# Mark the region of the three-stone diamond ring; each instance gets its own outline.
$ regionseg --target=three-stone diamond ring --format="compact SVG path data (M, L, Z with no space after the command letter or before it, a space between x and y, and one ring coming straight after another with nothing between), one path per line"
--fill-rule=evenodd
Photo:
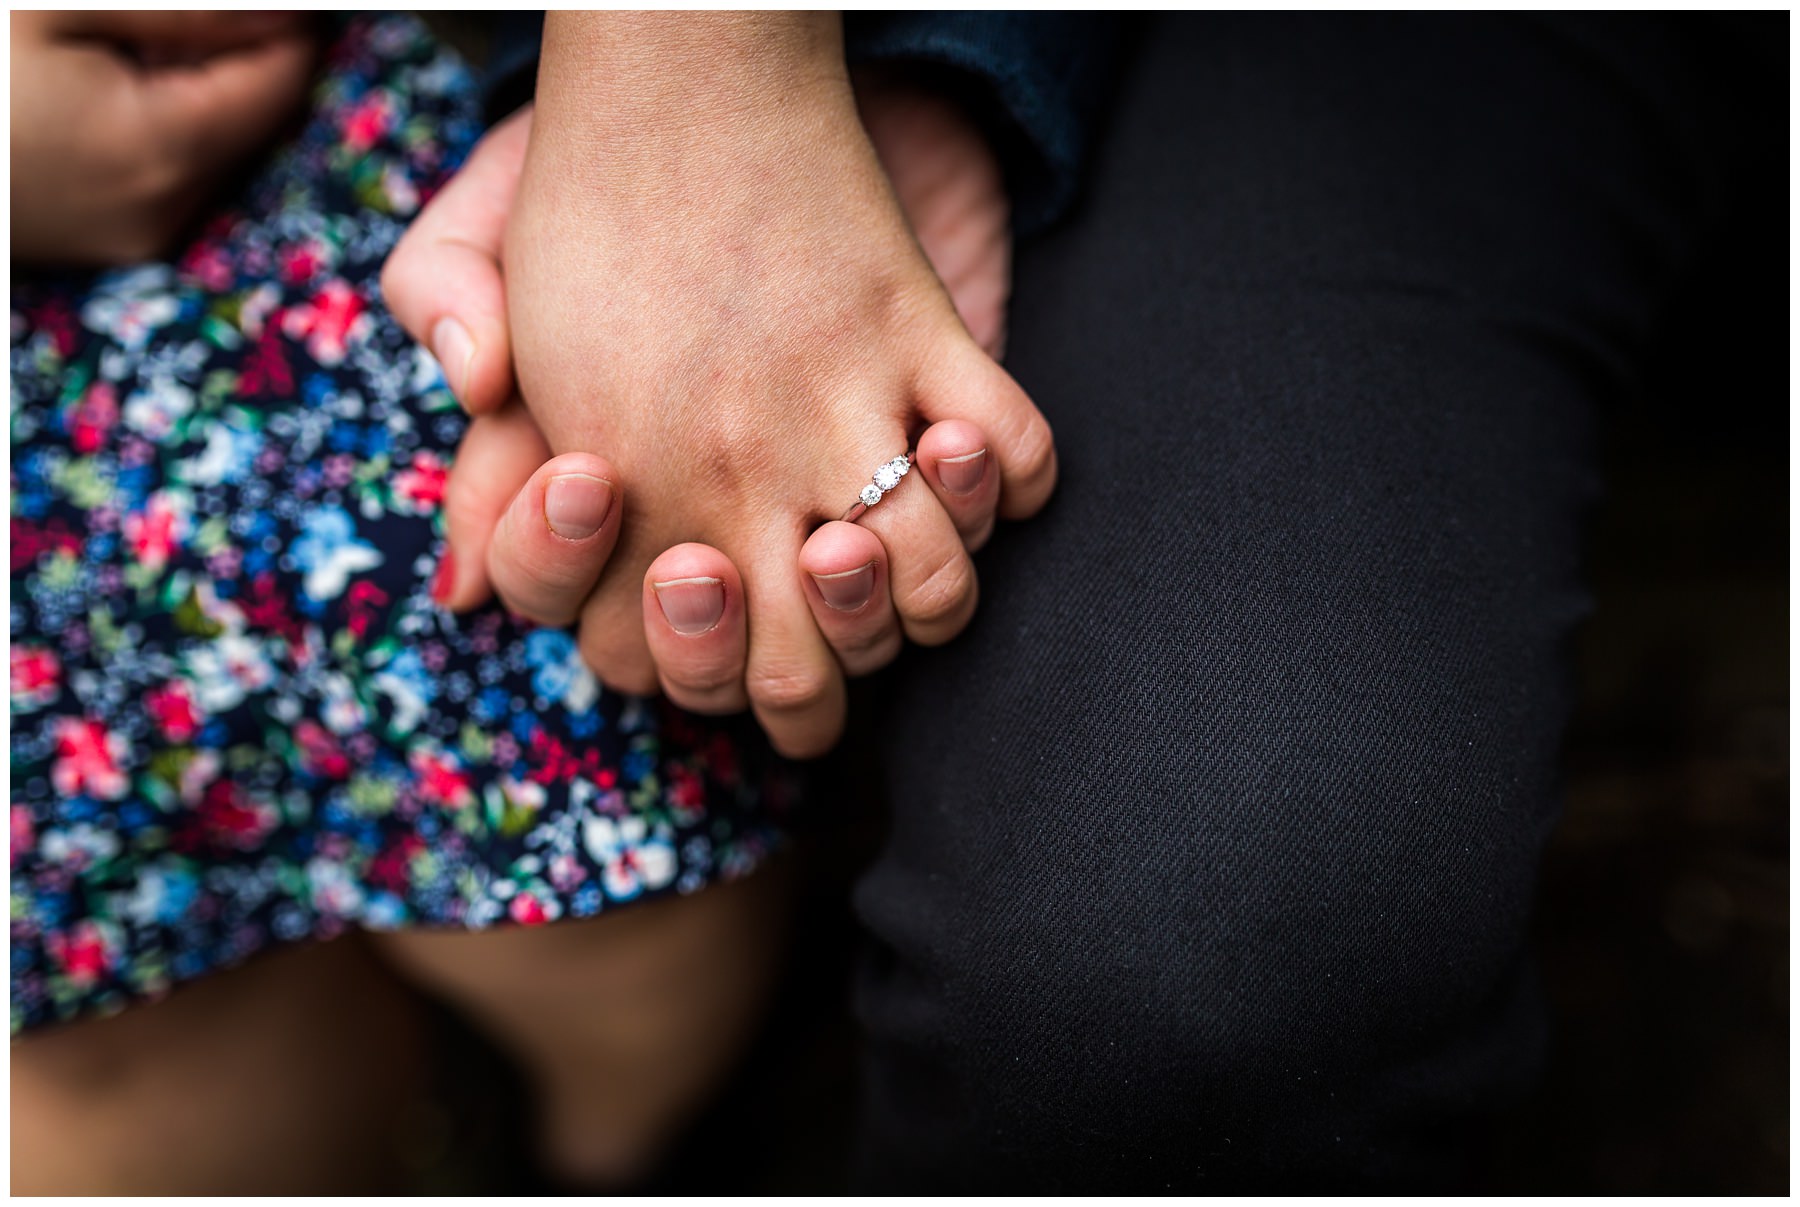
M873 473L871 482L861 489L858 502L845 513L842 520L853 523L867 510L879 503L886 493L895 488L912 467L913 459L910 454L903 454L879 466Z

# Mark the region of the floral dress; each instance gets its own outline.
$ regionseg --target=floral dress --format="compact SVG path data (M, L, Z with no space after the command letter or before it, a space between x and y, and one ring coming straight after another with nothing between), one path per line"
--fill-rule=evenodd
M568 632L517 623L496 607L456 617L434 606L428 590L443 550L440 502L464 420L435 365L381 308L377 272L408 221L480 135L478 91L464 65L408 17L353 20L329 57L305 127L177 260L79 279L14 280L11 323L11 995L13 1031L114 1010L277 945L327 938L355 927L532 925L588 916L745 874L779 842L791 781L749 728L698 722L654 701L609 693L585 667Z

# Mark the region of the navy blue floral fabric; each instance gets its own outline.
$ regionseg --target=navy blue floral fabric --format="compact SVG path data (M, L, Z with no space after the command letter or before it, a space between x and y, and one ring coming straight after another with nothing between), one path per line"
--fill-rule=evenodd
M12 1030L119 1008L278 944L326 938L352 927L535 925L591 915L749 872L779 842L791 781L749 729L698 723L657 702L608 693L581 662L570 633L516 623L495 607L457 618L434 606L428 590L443 551L440 503L464 420L435 365L381 308L377 273L403 228L479 137L479 95L465 66L408 17L352 21L328 60L305 129L176 260L77 280L14 281L11 338Z

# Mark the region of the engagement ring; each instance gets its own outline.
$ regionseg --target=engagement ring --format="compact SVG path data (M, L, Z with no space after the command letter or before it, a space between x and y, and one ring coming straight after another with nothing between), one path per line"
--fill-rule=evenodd
M873 473L871 483L863 487L859 496L859 501L846 512L843 519L853 523L869 508L879 503L885 494L894 488L909 471L912 465L912 455L906 454L894 458L878 467Z

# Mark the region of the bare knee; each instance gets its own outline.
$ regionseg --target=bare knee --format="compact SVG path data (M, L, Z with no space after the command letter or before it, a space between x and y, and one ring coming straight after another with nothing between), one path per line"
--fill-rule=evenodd
M27 1034L12 1046L12 1188L15 1193L344 1193L388 1190L401 1171L394 1138L400 1119L415 1098L422 1061L410 1000L355 942L339 942L274 953L184 987L166 1001L132 1007L116 1017L86 1020Z
M381 950L406 976L455 1005L521 1061L539 1094L543 1157L557 1175L581 1185L628 1185L649 1171L668 1144L724 1080L753 1033L774 981L787 919L790 869L775 865L739 882L711 887L691 897L668 898L579 922L481 932L399 933L380 937Z

